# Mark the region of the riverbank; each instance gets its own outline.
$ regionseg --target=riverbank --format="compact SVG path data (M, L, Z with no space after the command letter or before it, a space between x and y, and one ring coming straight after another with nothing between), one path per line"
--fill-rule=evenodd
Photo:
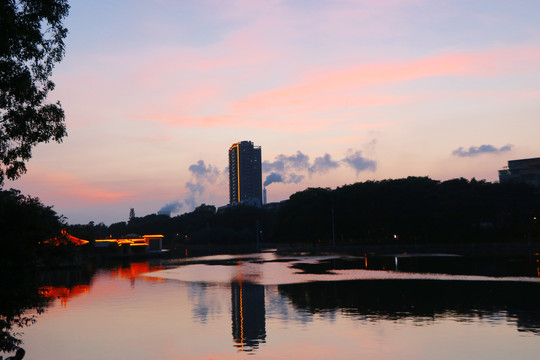
M540 242L498 242L496 243L441 243L419 244L392 243L340 244L335 246L316 244L301 244L263 243L258 246L254 244L247 244L226 246L214 245L197 246L193 245L181 246L170 250L164 256L168 258L188 257L221 254L236 254L265 251L271 249L280 254L294 254L298 253L317 254L334 254L377 255L412 253L423 254L444 253L460 255L491 255L495 256L524 255L536 254L540 253Z
M468 256L491 256L502 257L515 256L519 257L536 255L540 254L540 242L528 242L469 243L437 243L423 244L389 243L339 244L335 246L328 245L299 243L292 244L274 243L225 245L178 245L173 248L162 251L156 251L131 254L97 251L93 248L77 249L73 256L53 257L38 262L38 268L45 269L64 268L85 266L91 264L97 265L115 263L125 261L138 261L150 259L176 259L225 254L245 254L262 252L271 250L281 255L325 255L334 254L338 255L377 256L405 254L450 254Z

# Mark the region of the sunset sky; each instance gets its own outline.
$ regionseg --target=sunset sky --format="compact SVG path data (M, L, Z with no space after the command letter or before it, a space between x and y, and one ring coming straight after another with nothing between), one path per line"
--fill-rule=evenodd
M540 1L536 0L198 0L73 0L65 23L69 31L65 58L54 70L55 89L49 100L60 100L66 113L68 136L63 143L42 144L35 148L25 176L4 185L37 197L74 223L126 221L132 207L137 217L151 214L168 204L180 214L202 203L220 206L228 202L227 152L232 143L249 139L262 148L264 178L273 173L267 189L269 202L285 200L293 193L309 187L335 187L360 181L421 176L442 180L460 177L497 181L497 171L511 159L540 157Z

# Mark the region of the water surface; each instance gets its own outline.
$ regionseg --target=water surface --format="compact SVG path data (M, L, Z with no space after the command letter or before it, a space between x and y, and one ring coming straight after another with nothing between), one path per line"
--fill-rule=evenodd
M74 274L59 273L43 278L49 285L51 302L35 325L24 329L23 340L28 359L234 359L247 357L265 359L529 359L537 357L540 346L540 280L535 259L499 262L493 259L471 260L443 254L427 257L400 254L386 257L289 256L281 257L272 252L239 256L217 256L170 261L133 263L118 267Z

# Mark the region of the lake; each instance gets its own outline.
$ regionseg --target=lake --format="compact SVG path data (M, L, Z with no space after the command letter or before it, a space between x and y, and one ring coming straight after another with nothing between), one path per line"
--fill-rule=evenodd
M50 302L35 324L24 328L22 338L28 359L54 360L115 359L391 359L538 359L540 347L540 269L537 255L521 259L471 258L440 254L423 255L403 254L390 256L280 255L270 251L264 253L136 262L107 268L49 272L43 275Z

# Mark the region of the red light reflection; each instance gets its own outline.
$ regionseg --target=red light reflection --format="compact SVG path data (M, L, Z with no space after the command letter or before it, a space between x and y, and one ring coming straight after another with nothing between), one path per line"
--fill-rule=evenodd
M111 272L111 277L115 277L128 280L133 281L137 278L139 278L146 281L150 281L154 282L159 281L163 281L162 279L140 276L142 274L154 271L164 270L163 266L154 265L150 266L148 262L138 262L136 263L130 263L129 267L118 267L115 271Z
M89 293L90 289L90 285L77 285L71 288L47 286L41 288L41 293L44 297L52 299L55 298L59 298L61 303L61 307L66 307L68 299L84 294Z

